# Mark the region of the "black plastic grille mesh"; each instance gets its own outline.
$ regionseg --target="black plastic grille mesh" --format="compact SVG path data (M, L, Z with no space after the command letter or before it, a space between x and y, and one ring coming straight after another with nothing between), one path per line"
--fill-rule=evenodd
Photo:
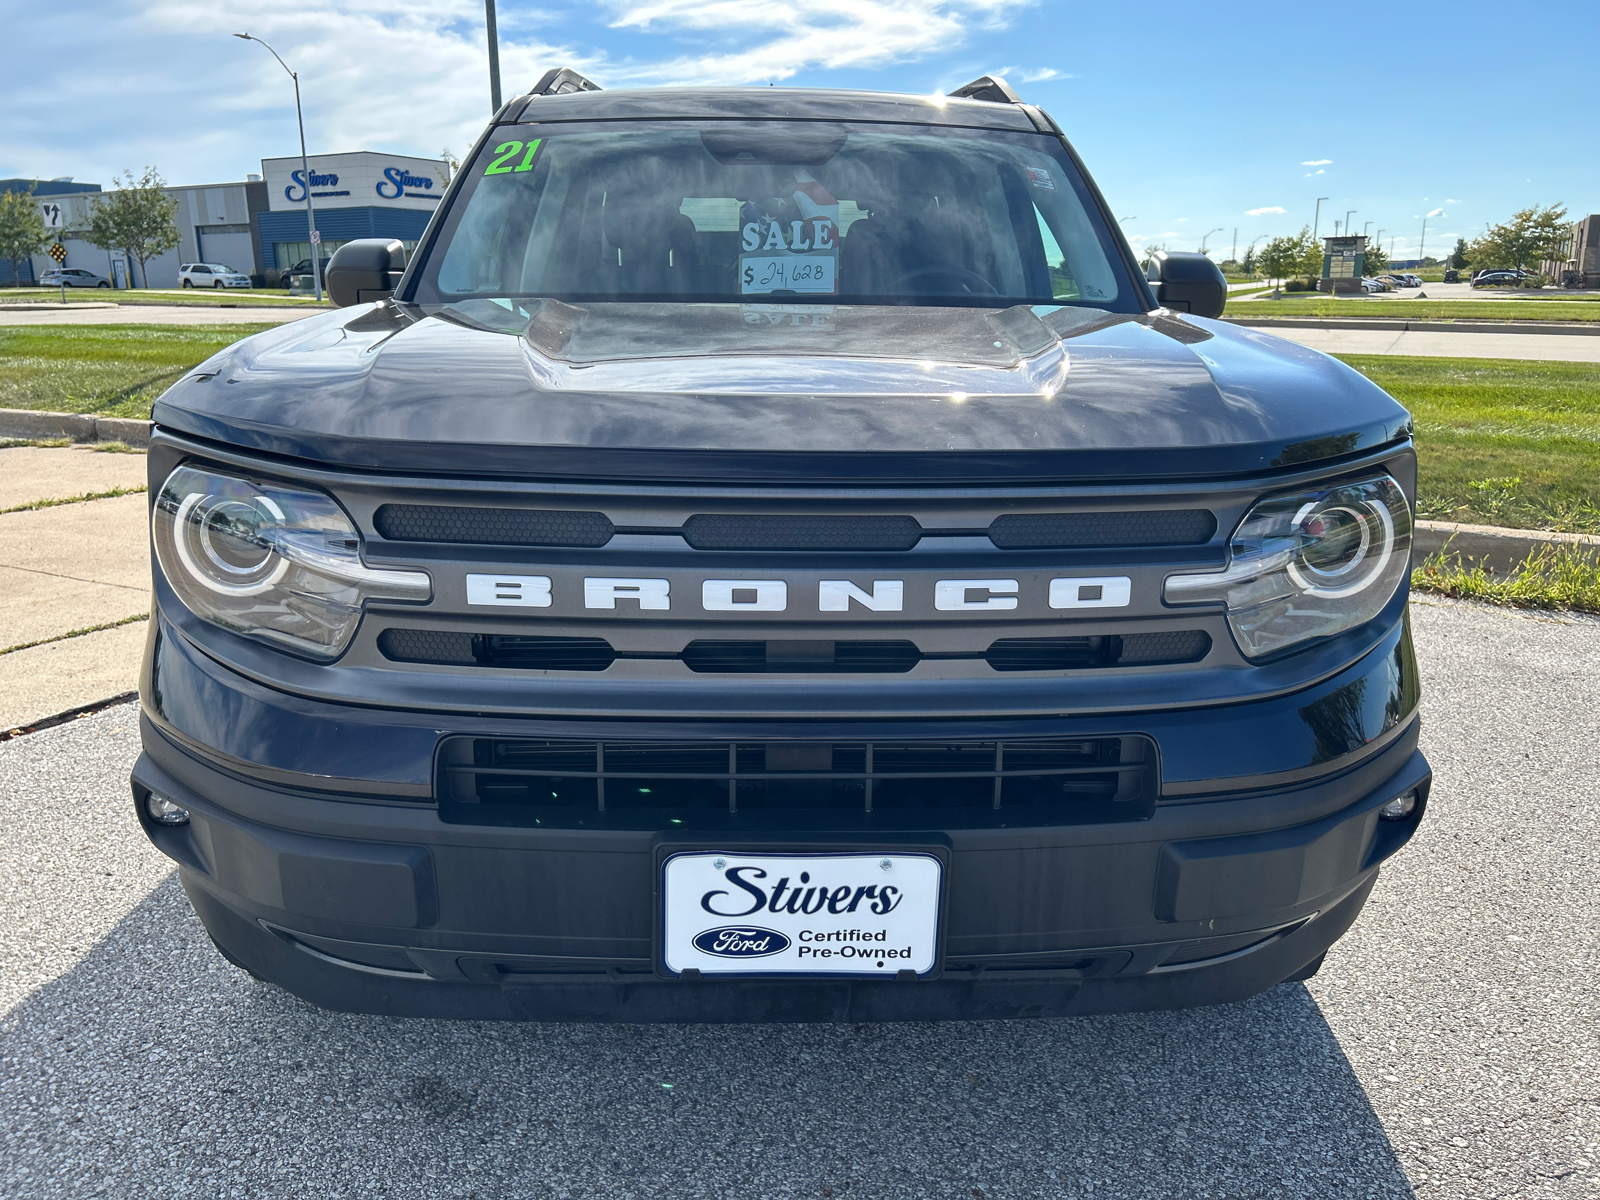
M793 550L904 551L916 546L922 535L922 528L914 517L864 515L700 514L690 517L681 530L684 538L692 548L712 550Z
M499 668L603 672L617 659L636 656L617 652L605 639L588 637L553 637L400 629L387 629L378 637L379 650L392 661ZM908 640L836 641L695 640L678 655L651 653L648 658L677 657L695 673L906 673L925 659L916 644ZM1116 635L999 639L982 652L940 654L939 658L982 658L996 671L1065 671L1126 666L1171 665L1200 661L1211 650L1211 637L1200 629Z
M377 531L388 540L483 544L599 547L608 544L615 531L613 524L602 512L397 504L385 504L376 511L374 522Z
M1178 510L1009 514L997 518L988 529L991 541L1001 549L1020 549L1201 544L1209 541L1217 528L1214 513L1203 510Z

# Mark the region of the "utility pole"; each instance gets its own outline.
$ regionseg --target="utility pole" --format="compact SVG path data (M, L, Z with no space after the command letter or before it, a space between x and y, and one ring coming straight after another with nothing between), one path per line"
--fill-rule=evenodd
M492 109L492 114L499 112L502 103L495 0L485 0L486 18L486 28Z
M1317 200L1314 219L1313 240L1315 243L1320 227L1320 203L1329 197L1319 197Z
M1420 271L1425 255L1425 242L1427 218L1424 216L1422 226L1421 237L1419 241L1418 262L1418 268Z
M273 48L262 40L246 32L233 35L238 38L257 42L269 50L293 80L301 149L305 200L308 222L308 232L316 302L322 302L323 294L320 261L320 237L316 227L311 194L312 182L307 155L297 73L289 69Z
M1233 236L1230 254L1230 261L1237 261L1237 239L1238 229L1234 226Z

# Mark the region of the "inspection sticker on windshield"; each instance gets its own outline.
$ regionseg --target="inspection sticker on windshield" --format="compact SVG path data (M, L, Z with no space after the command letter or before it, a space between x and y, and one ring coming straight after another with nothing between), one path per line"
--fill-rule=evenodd
M1032 187L1055 191L1055 185L1048 168L1034 167L1026 167L1025 170Z
M672 975L694 968L703 975L800 974L893 978L904 969L927 975L938 963L943 865L935 855L922 853L746 854L695 851L672 855L664 864L662 884L662 963Z

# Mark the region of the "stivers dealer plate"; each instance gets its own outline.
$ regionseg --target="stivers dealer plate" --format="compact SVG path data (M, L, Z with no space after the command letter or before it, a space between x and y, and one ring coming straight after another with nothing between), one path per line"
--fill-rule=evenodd
M939 959L943 865L936 856L921 853L749 854L696 851L673 854L664 861L662 885L662 966L672 975L694 968L704 976L796 974L893 978L906 969L921 975L933 971Z

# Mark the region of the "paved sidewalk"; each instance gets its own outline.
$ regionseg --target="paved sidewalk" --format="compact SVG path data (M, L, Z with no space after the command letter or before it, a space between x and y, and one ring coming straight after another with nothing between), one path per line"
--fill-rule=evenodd
M0 326L37 325L114 325L137 324L200 325L263 323L285 323L333 310L256 307L223 308L215 306L147 305L128 305L111 308L36 310L8 310L0 304Z
M1316 329L1293 327L1265 327L1257 325L1236 327L1278 337L1331 354L1359 354L1512 359L1573 362L1600 362L1600 337L1581 337L1543 334L1369 330L1365 329Z
M139 619L150 612L150 584L145 494L135 494L0 514L0 732L134 690L147 623ZM144 485L146 460L143 454L98 453L87 449L12 448L0 451L0 510L32 502Z

